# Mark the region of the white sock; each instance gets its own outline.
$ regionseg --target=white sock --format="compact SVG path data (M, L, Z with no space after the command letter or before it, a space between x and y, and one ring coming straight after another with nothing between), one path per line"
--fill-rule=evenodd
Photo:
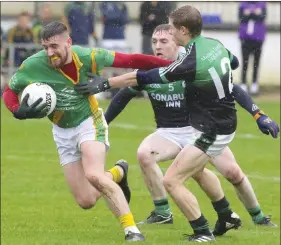
M130 231L130 232L135 233L141 233L137 227L135 226L129 226L124 229L125 235Z

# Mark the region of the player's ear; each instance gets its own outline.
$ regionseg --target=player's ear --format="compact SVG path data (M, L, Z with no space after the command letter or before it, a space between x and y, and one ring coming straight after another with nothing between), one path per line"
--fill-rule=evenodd
M67 41L68 47L71 47L72 43L72 41L71 37L68 37Z
M180 30L181 34L184 35L188 35L189 33L189 31L186 27L182 26L181 25Z

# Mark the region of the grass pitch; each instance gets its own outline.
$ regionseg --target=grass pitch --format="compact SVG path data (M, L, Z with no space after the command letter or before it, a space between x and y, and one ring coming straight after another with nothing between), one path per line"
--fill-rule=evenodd
M1 109L1 164L1 241L3 245L112 245L124 243L124 234L116 219L111 214L104 201L100 200L95 208L87 211L78 208L65 183L59 163L55 145L52 138L50 122L46 119L38 120L16 121L2 104ZM249 177L257 195L264 212L273 216L273 221L280 226L280 141L264 135L259 131L253 118L238 107L238 125L237 136L230 146L242 168ZM124 158L130 163L129 180L132 190L132 200L130 206L137 222L148 216L153 207L148 191L144 185L136 158L136 150L143 138L153 131L154 125L152 110L148 101L140 100L133 100L115 121L111 124L109 133L111 148L108 154L107 168L111 167L117 159ZM250 217L236 197L233 187L224 179L220 177L226 196L230 201L233 210L239 214L243 222L243 227L237 231L231 231L223 237L217 239L217 244L234 245L275 245L280 244L280 228L256 227L251 221ZM174 225L144 225L139 227L146 236L147 240L144 244L155 245L164 245L185 244L181 234L193 232L188 223L173 202L169 200L174 216ZM212 227L217 219L209 200L192 179L188 184L190 189L196 194L202 210ZM272 101L258 101L261 108L280 124L280 103ZM160 164L163 169L168 168L170 161ZM101 107L106 108L109 102L102 102Z

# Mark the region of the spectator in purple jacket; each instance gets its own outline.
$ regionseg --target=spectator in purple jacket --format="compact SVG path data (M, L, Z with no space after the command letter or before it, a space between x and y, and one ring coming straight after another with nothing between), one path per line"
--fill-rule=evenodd
M252 83L250 87L250 93L254 95L258 94L259 90L258 77L259 65L263 42L264 42L266 33L265 16L266 18L266 2L251 1L240 2L239 13L240 24L239 31L239 37L241 41L242 53L243 60L242 77L242 81L241 88L248 92L248 88L246 82L246 78L248 66L248 63L250 55L254 55L254 63L252 79Z

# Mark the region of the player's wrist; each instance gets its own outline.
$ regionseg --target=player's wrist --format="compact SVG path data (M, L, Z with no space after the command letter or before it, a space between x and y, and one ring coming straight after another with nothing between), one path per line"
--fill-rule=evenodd
M108 79L107 79L103 82L103 86L105 90L107 90L111 88L110 83Z
M136 80L138 85L142 85L147 83L146 79L147 80L146 72L144 71L139 70L135 71L136 73Z
M103 92L111 88L110 84L108 79L101 81L97 86L98 93L99 92Z
M263 115L265 115L265 113L261 110L260 110L253 115L253 116L255 120L257 120Z

